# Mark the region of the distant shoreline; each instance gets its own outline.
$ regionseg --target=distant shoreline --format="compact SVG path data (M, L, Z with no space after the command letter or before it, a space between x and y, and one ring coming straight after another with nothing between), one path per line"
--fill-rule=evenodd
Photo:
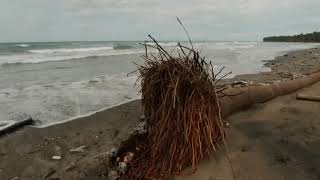
M314 43L320 43L320 32L312 32L314 33L310 33L302 34L302 33L297 35L281 36L275 36L265 37L263 38L263 42L291 42Z

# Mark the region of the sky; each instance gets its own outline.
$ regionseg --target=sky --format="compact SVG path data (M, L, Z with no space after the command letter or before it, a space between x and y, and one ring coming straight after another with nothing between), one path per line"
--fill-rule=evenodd
M260 41L264 36L277 35L286 35L320 30L320 0L175 0L63 0L0 0L0 42L61 41L105 41L146 40L148 33L161 40L185 40L186 36L175 17L180 18L188 30L192 40Z

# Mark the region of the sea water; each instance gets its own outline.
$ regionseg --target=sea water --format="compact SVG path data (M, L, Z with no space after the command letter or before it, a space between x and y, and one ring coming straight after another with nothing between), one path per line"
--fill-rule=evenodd
M30 43L0 43L0 123L22 120L31 117L37 121L37 126L44 126L89 113L124 102L139 98L139 83L134 86L138 76L137 72L133 73L137 68L134 63L143 64L144 60L140 57L144 54L144 46L139 42L34 42ZM232 70L233 75L255 73L270 70L263 66L265 60L269 60L293 50L304 49L318 46L318 44L304 43L274 43L252 42L194 42L194 47L201 52L201 55L206 57L207 61L212 61L218 69L225 65L227 72ZM169 49L175 46L178 42L160 42L162 46Z

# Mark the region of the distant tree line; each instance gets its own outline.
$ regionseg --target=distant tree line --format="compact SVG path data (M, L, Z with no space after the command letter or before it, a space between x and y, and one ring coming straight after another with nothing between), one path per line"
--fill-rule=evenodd
M267 37L263 38L263 41L266 42L320 42L320 32L312 32L314 33L309 33L296 35L288 36L275 36Z

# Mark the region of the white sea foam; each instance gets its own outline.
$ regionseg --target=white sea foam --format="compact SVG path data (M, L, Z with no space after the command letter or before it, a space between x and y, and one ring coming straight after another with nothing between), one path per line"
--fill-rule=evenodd
M26 117L31 117L42 122L37 125L46 125L59 122L59 121L89 114L103 108L113 106L117 104L139 98L138 91L133 84L136 82L137 76L135 75L127 76L127 74L102 75L89 80L83 80L78 82L66 83L59 83L35 85L21 89L0 89L0 99L2 103L0 105L0 119L20 120ZM21 103L16 104L12 99L15 99Z
M62 49L58 50L58 49L36 50L32 50L33 53L25 54L19 54L3 56L0 56L0 65L7 64L11 64L32 63L38 63L50 61L59 61L64 60L77 59L89 57L110 56L120 55L137 54L142 53L145 51L142 49L131 49L113 50L112 47L105 47L101 48L90 48L68 49Z
M161 46L166 47L175 46L179 43L177 42L159 42L158 44ZM153 42L147 42L147 45L151 45L154 46L157 45Z
M61 53L66 53L83 52L89 52L96 51L111 50L114 48L112 47L106 46L108 47L95 47L79 48L68 48L70 49L64 48L48 49L29 50L29 52L39 54L44 54Z
M28 44L19 44L15 46L19 47L30 47L30 45Z

